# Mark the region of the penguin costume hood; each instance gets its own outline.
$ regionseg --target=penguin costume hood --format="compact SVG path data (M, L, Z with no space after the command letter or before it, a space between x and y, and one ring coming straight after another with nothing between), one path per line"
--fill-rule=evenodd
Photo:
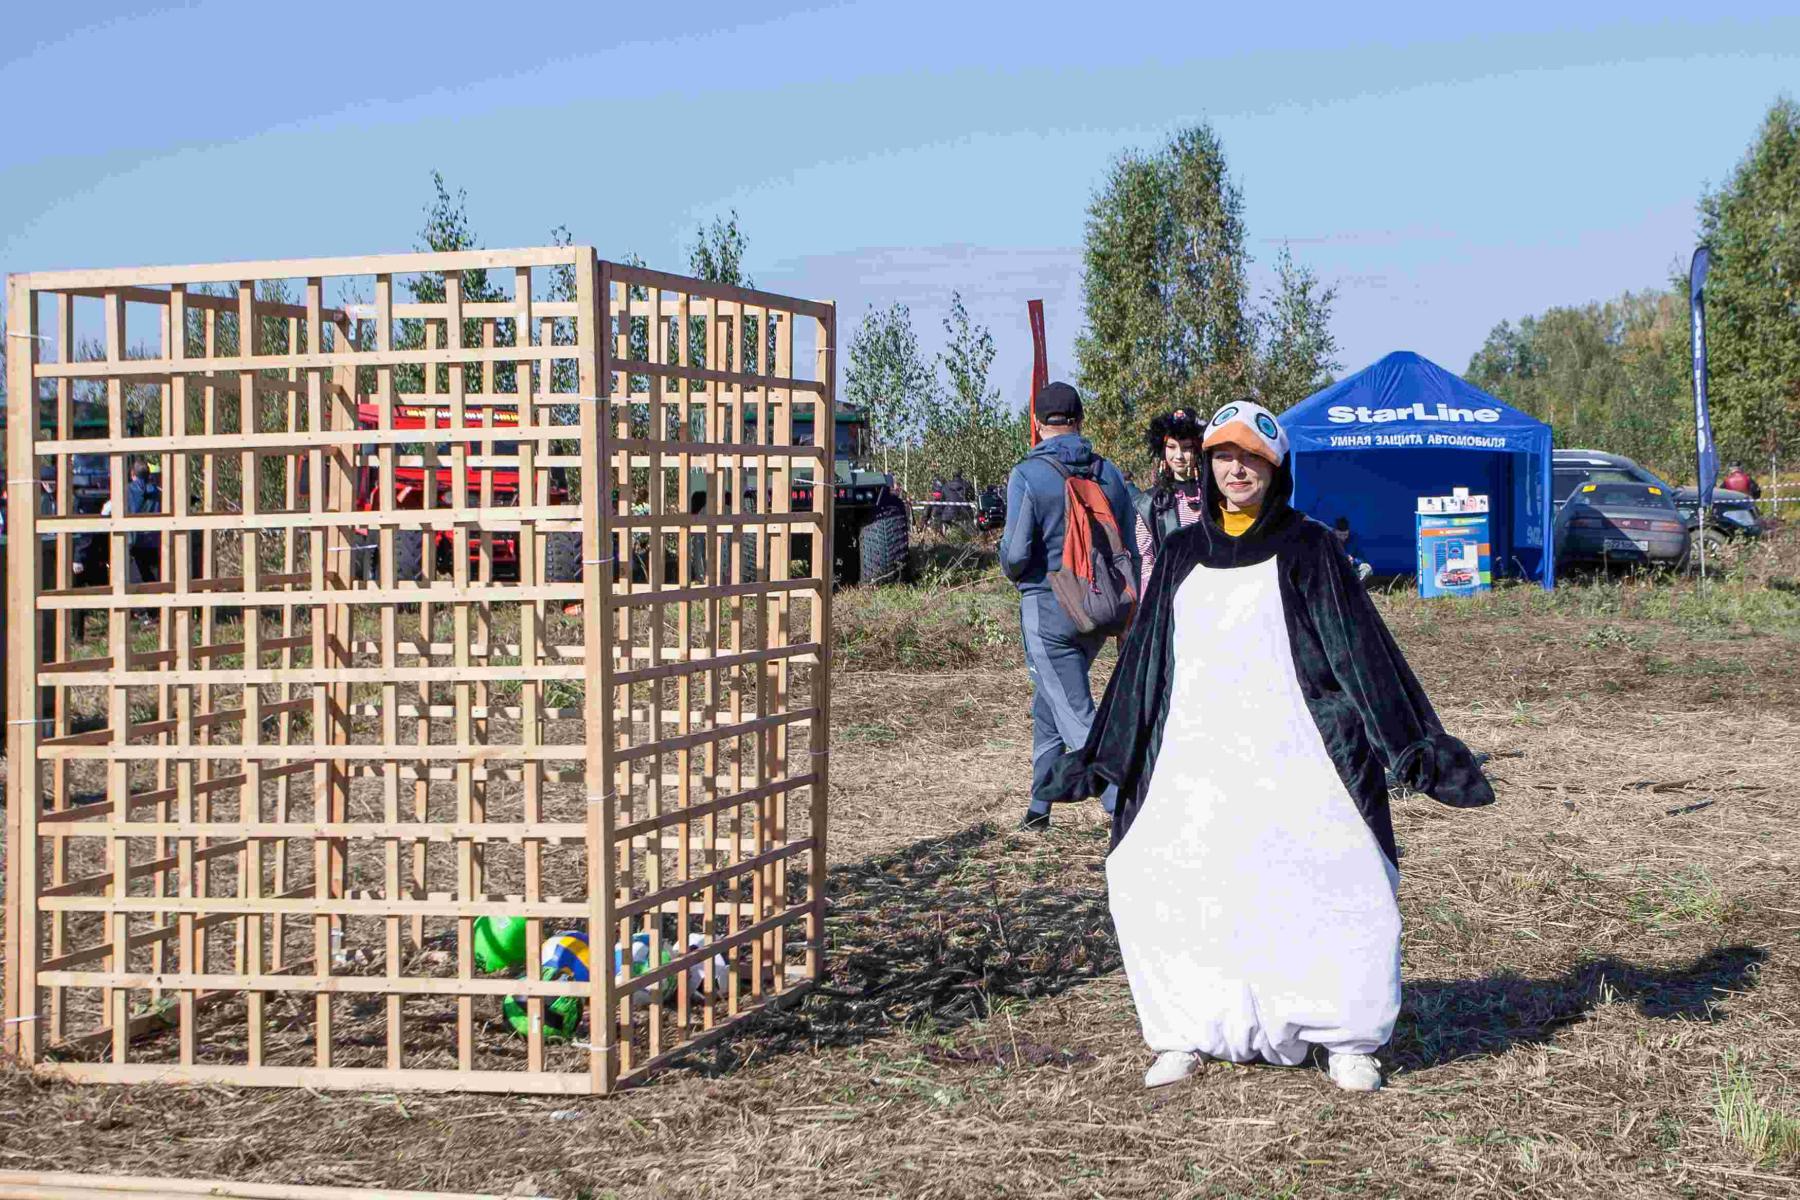
M1208 424L1201 473L1206 499L1201 520L1168 536L1121 653L1085 748L1058 762L1052 782L1054 800L1073 801L1097 795L1110 783L1119 787L1111 840L1116 849L1133 826L1150 789L1169 716L1176 671L1176 598L1195 570L1272 573L1282 617L1266 651L1271 703L1277 705L1296 680L1307 718L1387 861L1397 863L1385 772L1407 787L1456 808L1491 804L1494 792L1467 747L1446 731L1331 530L1290 506L1293 487L1285 432L1263 406L1244 399L1222 407ZM1274 473L1251 528L1235 538L1225 532L1217 517L1224 501L1212 469L1212 450L1221 444L1233 444L1275 462ZM1240 692L1230 697L1232 704L1260 703L1266 698Z

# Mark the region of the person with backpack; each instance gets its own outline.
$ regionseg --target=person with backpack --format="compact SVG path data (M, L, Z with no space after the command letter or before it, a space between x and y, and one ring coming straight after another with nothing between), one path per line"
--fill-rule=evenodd
M1376 1053L1392 1036L1402 999L1398 856L1386 777L1451 807L1478 807L1496 799L1475 755L1443 726L1331 530L1293 509L1288 437L1269 410L1246 398L1215 413L1202 442L1203 518L1169 536L1084 748L1055 764L1043 794L1059 802L1116 792L1106 873L1111 914L1146 1046L1156 1056L1143 1081L1150 1088L1177 1083L1210 1059L1298 1066L1320 1052L1331 1082L1348 1091L1373 1091L1383 1084Z
M1020 829L1039 831L1049 828L1050 803L1044 789L1054 763L1085 744L1095 711L1090 684L1090 667L1108 637L1123 633L1135 602L1137 576L1129 532L1134 515L1123 477L1116 466L1099 456L1082 434L1083 405L1077 390L1066 382L1052 382L1039 391L1034 402L1038 443L1009 474L1005 526L999 549L1002 570L1020 591L1021 621L1028 670L1034 686L1032 799ZM1110 793L1101 799L1110 812Z
M1140 563L1139 596L1147 589L1158 553L1166 537L1178 529L1192 524L1200 518L1203 493L1197 472L1203 431L1190 411L1182 407L1152 419L1146 435L1155 464L1153 489L1134 496L1136 545Z

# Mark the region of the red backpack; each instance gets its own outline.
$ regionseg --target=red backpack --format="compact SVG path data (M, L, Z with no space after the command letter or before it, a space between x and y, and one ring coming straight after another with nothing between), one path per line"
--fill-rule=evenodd
M1074 473L1060 461L1050 457L1049 461L1065 478L1065 524L1061 566L1050 568L1046 578L1055 597L1080 633L1122 634L1130 622L1137 599L1132 561L1110 503L1097 479ZM1094 476L1099 474L1097 458Z

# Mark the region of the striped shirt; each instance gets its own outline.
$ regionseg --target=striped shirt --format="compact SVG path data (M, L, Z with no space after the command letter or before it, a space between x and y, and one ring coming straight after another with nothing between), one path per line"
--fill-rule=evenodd
M1146 592L1156 560L1156 542L1153 532L1140 515L1136 521L1136 539L1140 560L1140 583L1139 593L1140 600ZM1176 508L1180 527L1186 527L1198 521L1202 512L1203 492L1196 490L1191 496L1180 492L1176 493Z

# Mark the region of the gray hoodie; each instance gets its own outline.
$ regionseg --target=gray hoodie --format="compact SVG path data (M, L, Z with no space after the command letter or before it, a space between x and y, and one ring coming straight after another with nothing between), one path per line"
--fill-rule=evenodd
M1126 547L1135 557L1134 516L1129 490L1119 469L1093 452L1091 443L1079 434L1070 433L1044 439L1011 472L1008 483L1006 524L999 551L1002 569L1025 596L1050 591L1046 577L1050 563L1061 563L1065 521L1065 477L1047 460L1054 458L1075 473L1097 478L1111 505Z

